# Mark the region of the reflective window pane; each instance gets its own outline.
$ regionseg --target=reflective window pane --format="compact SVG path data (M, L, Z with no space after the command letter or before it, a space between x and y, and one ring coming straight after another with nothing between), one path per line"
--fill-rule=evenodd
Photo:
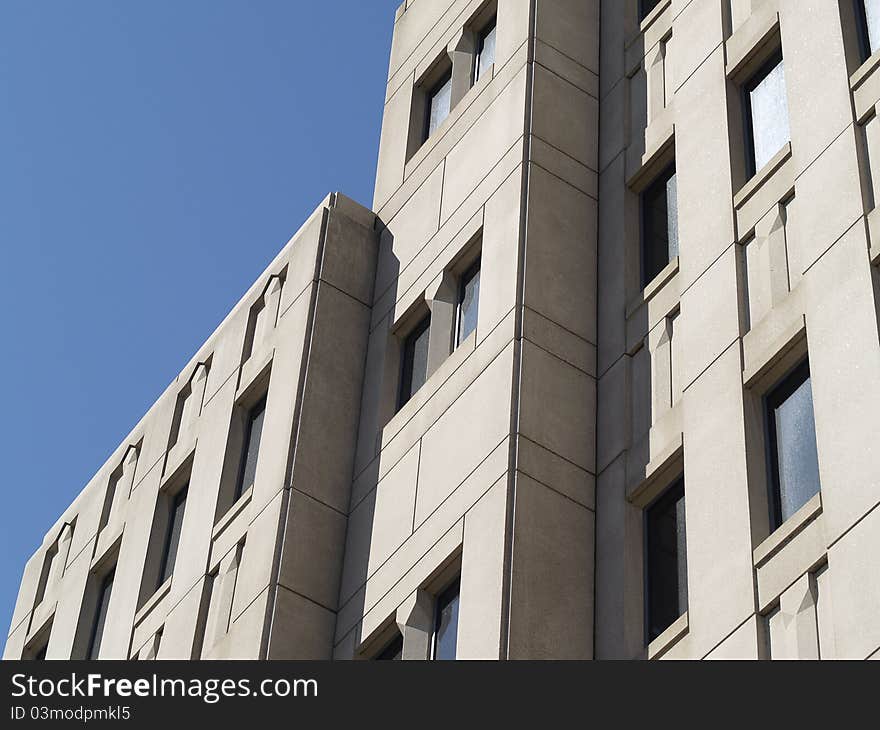
M428 95L427 123L426 128L425 139L430 138L446 119L451 109L451 101L452 83L451 74L447 74L432 90Z
M868 49L871 55L880 49L880 0L864 0L865 22L868 45Z
M789 121L785 81L784 62L780 59L777 63L757 77L747 88L753 159L753 172L762 169L790 139Z
M459 583L457 582L437 598L435 633L433 659L438 660L455 660L457 653L457 635L459 604Z
M643 223L642 227L643 287L651 282L679 253L677 202L677 188L675 168L671 166L642 193L642 209Z
M479 261L462 275L459 294L458 321L456 344L459 345L476 329L479 306L480 276L480 263Z
M88 658L93 660L98 659L99 655L106 618L115 573L111 572L103 579L100 589L89 647Z
M405 340L403 348L403 358L398 408L402 408L424 384L427 378L428 352L428 346L430 331L430 315L419 323Z
M161 571L160 572L159 585L163 584L173 573L180 538L180 534L185 510L187 493L186 487L174 497L169 518L168 530Z
M654 640L687 611L688 600L687 587L687 557L684 483L682 479L671 488L653 505L648 509L646 517L648 574L647 589L648 641Z
M487 73L495 62L496 54L496 44L497 30L496 21L493 19L480 36L475 66L474 79L475 84Z
M775 523L777 527L788 519L809 501L820 489L818 458L811 386L808 363L804 363L781 383L768 397L768 422L770 434L771 462L773 473Z
M242 458L241 473L236 492L236 499L253 485L255 477L258 458L266 404L266 400L264 397L249 413L245 436L245 448Z

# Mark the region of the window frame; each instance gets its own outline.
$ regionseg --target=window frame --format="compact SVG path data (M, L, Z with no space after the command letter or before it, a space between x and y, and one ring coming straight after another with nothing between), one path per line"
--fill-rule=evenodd
M661 507L666 502L677 503L679 499L684 499L686 504L685 478L683 474L675 479L654 499L643 509L643 551L644 629L645 645L648 646L659 637L674 624L676 619L654 636L652 624L651 599L653 582L651 578L652 554L652 547L649 514L653 509ZM685 552L684 556L685 576L687 580L687 522L685 518ZM686 606L683 613L679 608L678 619L688 610L689 594L687 582L685 582L685 599ZM677 586L679 597L681 592L681 586ZM678 561L682 556L676 555Z
M453 350L458 348L470 334L462 338L463 309L464 299L466 292L466 286L476 277L481 275L481 262L482 257L480 253L476 258L461 274L458 278L456 309L454 333L453 338ZM475 304L477 308L477 317L479 314L479 307L480 293L478 288Z
M870 35L865 4L865 0L853 0L857 34L859 46L860 60L864 64L874 53L871 48Z
M812 387L809 358L804 358L781 378L762 398L764 425L766 437L766 448L765 452L767 475L768 499L771 535L785 523L782 512L782 496L779 469L779 448L774 411L785 403L808 379ZM813 436L817 438L814 411Z
M476 51L474 55L474 65L471 77L471 86L476 85L482 78L480 71L481 61L482 55L485 49L485 43L489 35L495 30L496 36L496 58L493 58L493 65L497 57L497 13L492 18L485 23L477 34L477 38Z
M440 75L437 80L425 89L425 110L422 133L422 144L424 144L434 135L431 131L431 119L434 99L438 96L439 93L448 83L451 87L452 81L453 70L451 66ZM452 111L451 97L450 99L450 108L443 122L448 118ZM442 126L442 121L438 126Z
M422 386L415 390L412 389L412 379L414 362L415 342L418 338L427 332L430 347L431 314L429 312L424 314L413 327L409 329L401 344L400 370L398 386L397 403L397 411L401 410L415 395ZM427 368L424 382L427 382Z
M443 609L452 604L454 600L458 599L458 611L460 611L461 605L460 599L461 595L461 579L459 575L453 580L447 584L445 588L436 595L434 603L433 632L432 630L430 657L432 661L444 661L437 658L437 646L438 634L442 618ZM456 624L456 660L458 656L457 627L458 629L458 615L457 613Z
M659 173L641 191L639 195L640 215L639 241L640 275L641 289L644 290L671 262L673 258L669 256L668 247L669 242L667 239L667 260L664 266L658 268L652 276L648 277L647 256L648 222L648 205L646 205L646 199L651 191L660 186L667 188L669 180L676 176L676 189L677 187L677 170L675 158L663 166ZM666 198L667 220L667 229L669 214L669 199L667 193ZM678 213L676 204L676 229L678 229Z
M157 576L156 590L172 577L178 553L181 532L186 509L186 501L188 496L189 482L185 482L181 488L168 498L165 537L163 543L163 550ZM171 555L172 540L174 535L174 527L178 509L182 506L183 511L180 517L181 523L177 533L177 543L174 550L173 560L169 567L169 559Z
M244 481L250 447L250 443L254 424L256 420L255 414L261 413L264 420L267 407L267 392L253 403L245 412L245 425L239 457L239 462L232 503L236 504L250 485L244 486ZM257 447L257 461L262 445L262 433L264 423L261 427L260 441Z
M116 566L114 566L101 577L99 587L98 595L89 636L88 648L85 659L92 660L98 660L106 624L107 615L112 594L112 590L115 579Z
M776 67L784 62L784 56L781 46L773 51L767 58L746 80L742 85L740 90L741 96L741 104L743 115L744 138L746 158L745 163L746 181L751 180L761 170L757 167L755 137L755 131L751 98L751 94L772 72ZM784 88L787 95L787 80ZM790 118L789 120L789 137L790 135Z

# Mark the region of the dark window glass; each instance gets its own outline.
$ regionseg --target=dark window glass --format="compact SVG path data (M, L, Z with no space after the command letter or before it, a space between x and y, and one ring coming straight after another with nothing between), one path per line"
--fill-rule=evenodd
M48 640L34 653L33 658L34 661L45 661L46 659L48 644Z
M457 635L459 604L459 582L458 580L438 597L436 609L433 660L455 660L457 652Z
M479 260L462 275L459 288L456 345L460 345L476 328L479 308L480 274L480 262Z
M880 0L855 0L857 21L858 19L862 54L864 60L880 49Z
M101 584L89 645L88 658L94 660L99 656L109 602L111 594L114 578L114 572L110 571L104 578Z
M45 595L53 564L58 552L58 542L56 541L47 551L43 565L34 602L35 607L41 603Z
M428 345L430 330L430 315L423 319L407 337L404 343L400 391L398 407L402 408L422 386L427 379Z
M496 19L493 19L480 34L478 42L475 64L474 81L475 84L487 73L495 62L496 54L496 50L497 26Z
M771 508L774 527L778 527L796 512L820 490L819 471L809 363L805 361L767 396L767 417L770 453L771 487Z
M679 253L676 171L674 165L666 169L642 194L642 282L644 287L651 282Z
M446 119L450 113L451 107L452 79L451 71L446 73L438 83L428 92L424 139L430 138Z
M176 560L187 497L187 487L177 493L171 503L167 534L164 548L158 585L162 585L172 575Z
M744 89L749 153L749 171L752 175L766 165L790 139L789 119L785 79L784 64L781 55L777 55L760 70Z
M646 519L647 541L647 614L648 640L653 641L687 611L687 565L684 481L680 480L647 510Z
M398 633L395 638L374 658L377 660L383 661L398 660L402 660L403 642L403 637Z
M244 448L241 459L240 472L235 494L235 501L248 489L254 484L266 405L265 397L248 412L244 436Z
M640 12L640 20L642 20L648 16L658 4L659 4L660 0L639 0Z

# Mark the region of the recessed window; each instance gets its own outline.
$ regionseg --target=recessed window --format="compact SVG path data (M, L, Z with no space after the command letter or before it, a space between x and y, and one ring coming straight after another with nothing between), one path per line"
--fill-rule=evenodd
M45 661L47 656L48 641L38 648L33 655L32 660L37 661Z
M819 468L809 364L806 360L766 396L766 413L769 448L771 499L771 515L774 528L778 527L793 515L820 491Z
M452 73L450 69L441 78L427 93L426 104L426 114L424 136L424 140L429 139L448 117L451 110L452 86Z
M679 253L677 197L676 170L674 165L670 165L641 195L642 222L642 283L643 287L652 281Z
M253 485L255 478L266 406L266 398L264 397L249 410L246 419L239 473L233 501L237 501L245 491Z
M864 61L880 49L880 0L855 0L857 23L858 21L862 56Z
M495 62L496 55L497 21L494 17L479 34L477 44L477 51L475 59L474 85L487 74Z
M58 541L56 541L46 552L34 602L35 607L41 604L45 595L49 582L54 562L58 555Z
M102 580L100 585L97 603L90 636L87 658L95 661L99 656L114 579L114 570L111 570Z
M177 555L187 496L188 486L184 486L170 501L166 536L160 568L157 588L170 578L173 573Z
M687 611L688 600L687 587L687 560L684 481L681 479L661 496L646 512L647 597L646 604L648 642L653 641Z
M460 584L457 579L451 586L438 596L435 611L435 626L432 659L437 660L455 660L457 655L457 640L460 588Z
M777 53L744 87L744 99L747 129L747 160L750 176L764 167L790 140L789 119L783 57Z
M428 356L428 347L430 331L430 314L419 322L406 338L403 344L401 377L398 404L398 409L403 407L424 384L427 378Z
M461 275L459 286L456 329L456 346L460 345L476 329L479 306L480 282L481 263L479 259Z
M389 642L375 658L375 660L384 661L391 661L402 660L403 642L403 636L397 633L394 638Z
M640 20L643 20L660 4L661 0L639 0L639 4Z

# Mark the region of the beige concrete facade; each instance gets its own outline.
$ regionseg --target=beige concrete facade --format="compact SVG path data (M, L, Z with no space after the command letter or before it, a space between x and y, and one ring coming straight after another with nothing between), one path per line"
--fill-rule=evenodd
M879 54L862 61L852 0L661 0L641 15L637 0L410 0L397 11L372 212L335 193L316 211L52 528L25 568L4 657L88 657L105 593L100 658L374 658L401 636L403 659L430 659L436 639L437 595L458 584L457 658L877 658L880 654L880 233L873 203L880 191ZM821 490L777 528L771 520L764 399L781 377L809 357ZM646 638L646 509L683 475L686 495L687 609L658 638ZM753 175L748 170L741 90L768 58L782 50L791 141ZM678 252L659 275L642 285L641 194L673 160L677 182ZM400 398L410 336L429 315L423 386ZM174 573L162 580L169 505L187 488ZM480 261L476 325L460 339L460 281ZM254 477L241 484L248 416L266 398ZM432 94L448 80L449 114L425 137ZM494 61L476 75L486 31L495 17Z

